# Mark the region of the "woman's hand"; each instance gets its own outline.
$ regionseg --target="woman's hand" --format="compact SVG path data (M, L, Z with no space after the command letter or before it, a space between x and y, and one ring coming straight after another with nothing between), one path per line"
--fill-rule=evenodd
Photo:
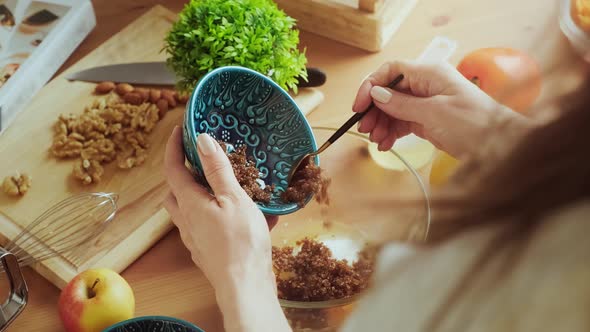
M263 214L238 183L228 158L217 142L205 134L198 135L197 148L205 176L213 191L214 196L195 181L186 167L182 146L181 129L177 127L173 132L166 147L165 164L165 173L171 192L164 205L178 229L183 242L190 252L193 260L201 269L214 288L218 303L223 313L226 331L256 330L271 330L275 331L290 330L277 300L275 277L272 268L272 258L269 228ZM269 314L275 315L271 320Z
M456 157L474 152L482 143L485 138L481 131L489 125L492 116L511 118L517 121L526 121L523 116L499 104L460 74L457 70L447 63L431 64L424 64L417 62L406 62L398 61L384 64L363 82L357 94L353 108L353 112L363 112L373 100L375 106L359 123L359 132L370 133L370 140L379 144L379 150L384 151L391 149L396 140L411 133L430 141L438 148ZM385 88L395 77L403 73L405 77L395 90Z

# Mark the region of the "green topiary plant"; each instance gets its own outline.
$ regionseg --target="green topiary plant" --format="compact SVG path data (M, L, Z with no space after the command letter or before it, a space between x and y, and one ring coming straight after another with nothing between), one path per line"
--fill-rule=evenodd
M165 39L165 50L168 55L167 63L180 79L177 85L179 90L186 92L193 89L201 77L211 70L221 66L236 65L253 69L268 76L284 89L290 89L296 92L299 79L307 80L305 49L302 53L298 50L299 32L294 27L296 21L280 10L272 0L191 0L184 8Z

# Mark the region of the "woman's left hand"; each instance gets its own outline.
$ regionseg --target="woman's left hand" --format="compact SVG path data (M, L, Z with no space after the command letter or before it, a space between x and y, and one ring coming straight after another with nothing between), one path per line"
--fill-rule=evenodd
M174 223L178 227L182 241L190 252L193 260L201 269L215 289L217 300L224 315L227 330L242 330L245 326L252 327L257 315L243 311L252 308L275 311L284 319L277 300L275 278L272 268L272 257L269 227L276 223L276 217L267 220L253 201L240 186L234 174L229 160L219 144L207 134L198 135L197 148L205 176L215 195L212 195L202 186L195 182L189 171L185 166L181 129L177 127L173 132L166 147L165 164L165 174L171 193L164 203ZM280 322L272 326L281 330L287 322ZM256 305L251 305L254 297L260 302Z

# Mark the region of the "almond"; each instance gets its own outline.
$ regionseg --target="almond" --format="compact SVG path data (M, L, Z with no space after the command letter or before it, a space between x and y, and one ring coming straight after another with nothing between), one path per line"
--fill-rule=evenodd
M161 97L161 90L155 89L151 89L149 98L151 103L156 104Z
M168 96L163 96L162 99L166 100L168 104L169 108L173 109L174 108L177 106L177 103L174 97Z
M98 94L106 94L110 92L114 89L115 89L115 83L108 81L104 81L106 82L102 82L96 85L95 89L95 93Z
M143 103L142 97L139 93L135 92L131 92L126 94L123 96L123 99L126 103L134 105L139 105Z
M172 90L167 89L163 89L165 90L162 90L162 97L167 98L165 99L176 98L176 92Z
M126 83L121 83L116 86L116 92L121 96L123 96L133 91L135 89L130 84Z
M157 104L156 104L159 110L159 118L161 119L164 117L168 110L168 101L165 99L163 98L159 100L158 99Z
M162 98L166 100L167 100L169 108L175 108L177 105L176 98L175 100L176 93L175 91L167 89L163 89L165 90L162 90Z
M133 91L137 93L141 96L142 100L142 102L146 102L149 98L150 97L150 93L148 89L144 88L137 88Z
M180 104L186 104L188 102L189 96L188 94L184 93L183 94L177 93L176 96L176 101Z

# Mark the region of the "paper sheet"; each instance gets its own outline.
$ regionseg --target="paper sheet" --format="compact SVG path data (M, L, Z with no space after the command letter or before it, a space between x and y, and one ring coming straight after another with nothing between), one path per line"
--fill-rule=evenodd
M0 135L11 125L17 114L25 108L30 100L48 81L96 25L96 20L93 8L90 0L0 0Z

